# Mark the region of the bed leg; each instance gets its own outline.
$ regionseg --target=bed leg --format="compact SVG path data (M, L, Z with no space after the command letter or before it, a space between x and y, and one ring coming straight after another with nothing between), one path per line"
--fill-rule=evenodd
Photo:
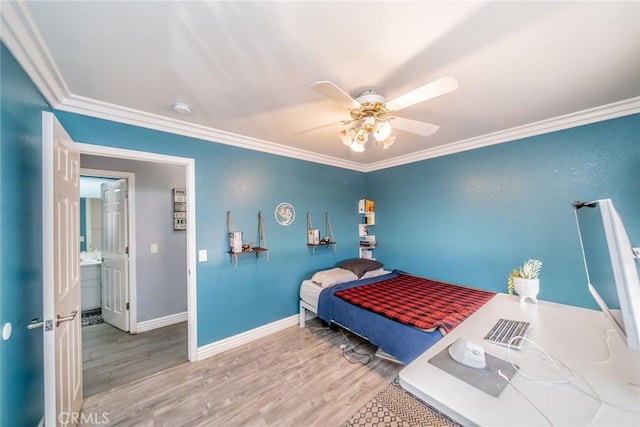
M299 327L303 328L305 327L306 317L306 311L302 304L302 301L300 301L299 323Z

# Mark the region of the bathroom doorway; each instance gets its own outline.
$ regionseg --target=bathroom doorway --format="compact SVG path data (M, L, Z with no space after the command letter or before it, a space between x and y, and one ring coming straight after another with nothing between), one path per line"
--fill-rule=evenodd
M135 235L135 203L134 192L128 189L135 188L135 173L82 168L80 179L80 248L82 325L87 326L105 322L125 332L130 331L130 288L135 289L135 275L130 276L131 265L135 265L135 250L129 251L130 245ZM112 205L120 205L119 211L114 214ZM116 195L114 189L119 189Z

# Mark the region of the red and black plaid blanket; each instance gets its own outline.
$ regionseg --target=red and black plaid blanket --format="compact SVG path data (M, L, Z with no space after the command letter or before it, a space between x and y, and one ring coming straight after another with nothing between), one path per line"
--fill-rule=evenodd
M335 296L355 305L399 322L430 331L440 328L448 333L495 295L493 292L473 289L435 281L419 277L401 274L396 277L370 284L337 291Z

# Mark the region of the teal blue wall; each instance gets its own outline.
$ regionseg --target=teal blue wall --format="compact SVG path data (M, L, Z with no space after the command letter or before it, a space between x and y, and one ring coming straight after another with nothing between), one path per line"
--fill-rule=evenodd
M205 345L295 314L298 310L298 293L300 282L311 275L313 271L333 265L340 260L357 256L357 201L365 191L365 174L352 171L141 128L62 112L54 112L74 141L171 155L195 159L196 185L197 250L208 250L208 262L197 263L198 346ZM226 211L232 211L234 228L245 233L245 241L257 241L258 211L263 212L270 262L263 256L246 255L239 257L237 269L229 260L226 218ZM306 212L310 212L316 228L325 229L324 212L329 212L338 248L338 253L320 247L315 255L306 252ZM280 202L289 202L296 208L297 218L292 225L285 227L276 224L274 209Z
M420 275L497 291L505 291L508 273L529 258L537 258L543 261L540 298L548 300L593 308L595 304L587 289L572 201L611 198L624 221L633 245L640 246L640 115L634 115L419 162L367 174L368 196L376 201L376 233L378 244L375 255L386 264Z
M40 317L42 313L42 270L41 143L41 116L43 110L49 110L49 106L34 85L4 46L0 44L0 103L1 107L0 184L0 325L10 322L13 326L13 333L9 341L0 341L0 426L36 426L44 413L43 390L42 330L27 330L26 325L35 317Z
M86 251L86 209L87 199L83 197L80 200L80 236L84 236L84 240L80 242L80 251Z

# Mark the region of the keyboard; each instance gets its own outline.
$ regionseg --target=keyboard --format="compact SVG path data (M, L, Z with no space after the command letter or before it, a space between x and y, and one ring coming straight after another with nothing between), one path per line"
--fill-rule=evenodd
M487 334L484 339L493 343L506 346L509 345L513 348L520 350L524 343L524 338L516 338L510 344L510 340L514 337L526 337L532 326L530 322L513 320L501 318L498 321Z

